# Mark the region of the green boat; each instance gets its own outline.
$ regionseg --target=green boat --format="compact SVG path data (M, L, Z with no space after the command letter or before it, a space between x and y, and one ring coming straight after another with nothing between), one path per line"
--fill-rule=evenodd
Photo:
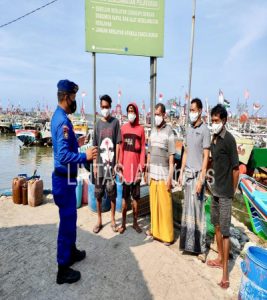
M266 186L262 185L252 178L246 175L242 175L240 178L239 186L242 193L243 197L249 216L252 227L253 232L260 237L267 240L267 190Z

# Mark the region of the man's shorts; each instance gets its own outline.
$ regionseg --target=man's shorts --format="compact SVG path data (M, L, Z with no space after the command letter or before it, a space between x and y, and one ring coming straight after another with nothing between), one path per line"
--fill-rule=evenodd
M230 234L231 217L232 209L232 198L225 198L213 196L211 207L211 221L214 226L220 226L220 230L223 236L228 237Z
M131 198L131 197L135 200L139 200L140 198L140 182L136 182L138 183L123 183L123 198L126 200L130 200Z
M106 190L107 195L110 200L112 200L116 199L117 195L117 191L116 184L115 180L106 179L102 178L96 178L95 183L95 195L96 199L102 199L104 196Z

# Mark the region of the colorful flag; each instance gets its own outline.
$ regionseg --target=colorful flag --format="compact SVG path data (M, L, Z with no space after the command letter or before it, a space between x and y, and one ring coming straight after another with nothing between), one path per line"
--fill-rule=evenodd
M176 101L173 101L172 104L172 109L176 110L177 109L177 105Z
M253 109L255 110L259 110L261 107L262 106L258 103L253 103Z
M142 110L145 111L145 103L143 99L142 104Z
M220 104L224 104L224 95L222 90L220 89L219 88L219 92L218 103Z
M118 92L118 97L120 98L122 96L122 92L120 88Z
M230 101L229 101L225 99L224 100L223 105L228 108L230 107Z
M80 112L82 117L85 117L85 111L83 99L82 98L82 102L81 111Z
M163 97L163 94L161 92L159 95L159 101L162 101Z
M247 100L249 99L250 95L249 91L248 90L247 88L244 93L244 99Z

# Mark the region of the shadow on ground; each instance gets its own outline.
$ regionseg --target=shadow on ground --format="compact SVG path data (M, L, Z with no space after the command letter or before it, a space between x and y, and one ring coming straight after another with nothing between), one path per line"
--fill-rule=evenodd
M144 236L142 235L132 237L126 233L127 239L118 234L108 240L78 228L78 246L82 246L87 252L87 256L85 260L74 265L74 268L81 271L82 277L80 282L70 285L65 284L60 286L55 283L56 274L57 268L55 259L56 257L56 249L57 227L56 224L44 225L23 226L0 229L1 244L0 245L0 298L3 299L152 299L151 295L131 249L144 243Z

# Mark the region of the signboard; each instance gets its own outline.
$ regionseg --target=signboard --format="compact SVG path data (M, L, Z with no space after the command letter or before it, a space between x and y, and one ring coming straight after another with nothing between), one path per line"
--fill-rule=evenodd
M128 55L136 55L154 57L163 57L164 31L164 0L85 0L86 20L86 51L100 53L108 53Z

